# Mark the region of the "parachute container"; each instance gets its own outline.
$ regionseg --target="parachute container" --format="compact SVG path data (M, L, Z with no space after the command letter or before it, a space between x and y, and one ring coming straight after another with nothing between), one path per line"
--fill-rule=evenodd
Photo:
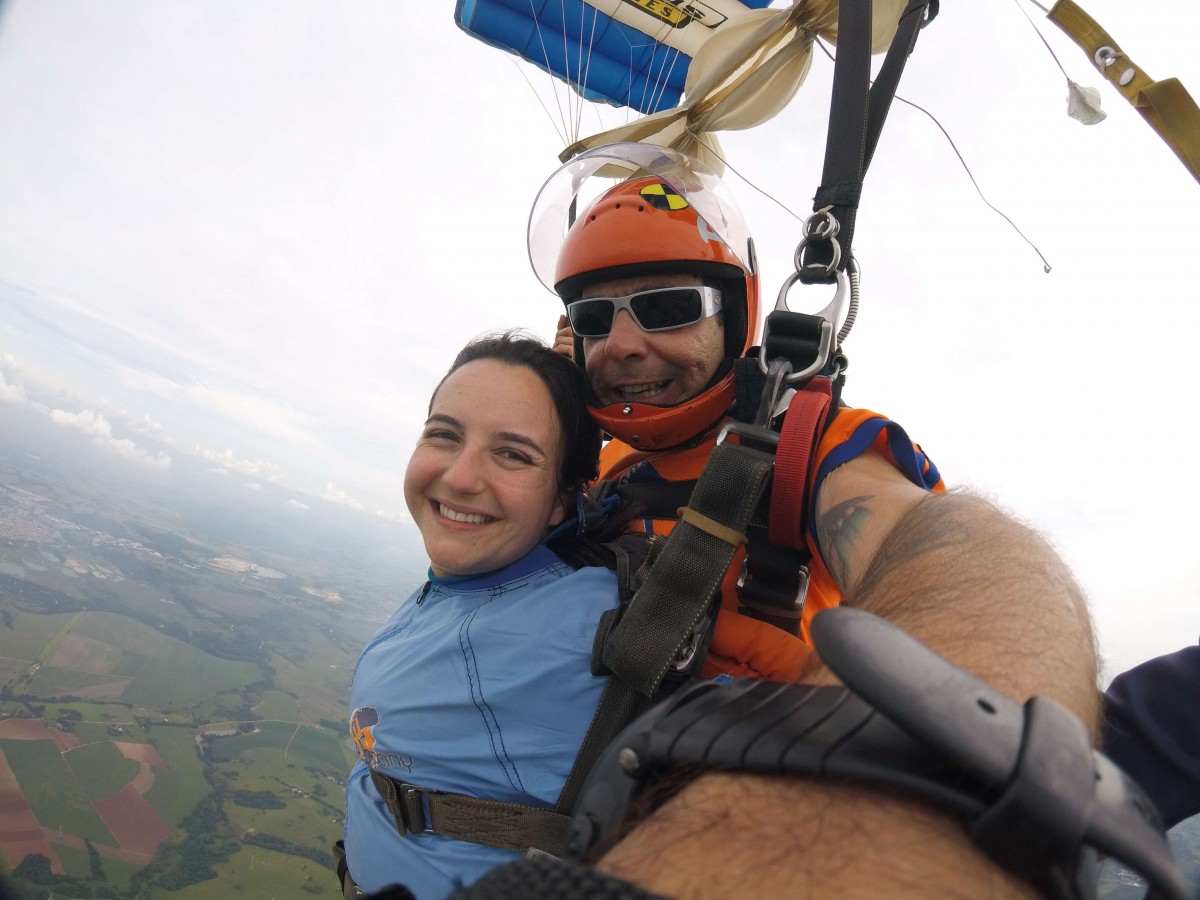
M488 44L510 52L562 80L589 101L603 101L616 106L628 106L646 115L678 105L694 52L715 29L747 9L765 9L770 0L599 0L456 0L455 23L467 33Z

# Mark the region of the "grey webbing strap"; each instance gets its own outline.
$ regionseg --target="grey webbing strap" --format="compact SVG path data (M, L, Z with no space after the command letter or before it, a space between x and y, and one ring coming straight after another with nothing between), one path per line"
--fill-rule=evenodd
M676 525L642 585L610 635L602 659L615 676L647 698L655 695L670 666L697 648L698 631L738 547L683 519ZM774 455L749 447L725 442L717 445L693 491L687 508L742 536L773 472Z
M400 835L436 833L460 840L520 852L535 848L555 856L562 856L565 850L564 837L569 816L552 810L478 798L423 788L396 780L372 769L371 778L393 816Z

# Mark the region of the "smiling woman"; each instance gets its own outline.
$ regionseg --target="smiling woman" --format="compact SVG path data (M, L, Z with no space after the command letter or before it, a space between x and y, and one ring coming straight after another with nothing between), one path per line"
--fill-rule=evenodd
M405 495L430 559L428 581L404 602L366 647L356 666L351 688L350 734L361 756L347 781L347 816L343 843L349 876L365 891L401 882L422 899L442 897L538 842L525 831L514 847L514 829L489 835L485 813L552 822L607 678L592 675L591 650L600 617L617 604L617 580L608 567L579 565L585 559L604 559L603 539L621 529L621 517L612 517L593 532L579 489L597 473L600 435L585 406L583 374L572 363L537 341L509 333L473 342L463 350L433 394L426 422L405 474Z

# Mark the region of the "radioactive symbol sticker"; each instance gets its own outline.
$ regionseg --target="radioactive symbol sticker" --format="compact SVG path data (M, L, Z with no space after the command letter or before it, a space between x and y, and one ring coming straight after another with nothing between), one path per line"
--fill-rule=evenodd
M679 210L689 207L685 198L672 190L667 185L660 183L654 183L641 189L640 194L650 205L657 209L664 210Z

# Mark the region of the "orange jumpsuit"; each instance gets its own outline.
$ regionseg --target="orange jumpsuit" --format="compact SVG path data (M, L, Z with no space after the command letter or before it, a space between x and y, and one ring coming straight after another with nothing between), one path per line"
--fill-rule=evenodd
M746 550L738 549L722 584L722 605L703 672L705 678L723 674L793 682L804 673L811 649L809 630L812 615L821 610L841 603L842 595L823 561L810 524L805 537L812 556L807 594L798 638L768 623L739 614L735 583ZM869 410L842 408L822 437L810 469L811 489L809 495L813 497L825 477L836 467L866 452L879 453L915 484L935 492L945 489L935 466L895 423ZM602 452L600 478L632 484L696 479L706 465L722 421L697 446L663 451L637 451L617 439L609 442ZM669 534L677 519L646 518L635 521L633 529L658 534Z

